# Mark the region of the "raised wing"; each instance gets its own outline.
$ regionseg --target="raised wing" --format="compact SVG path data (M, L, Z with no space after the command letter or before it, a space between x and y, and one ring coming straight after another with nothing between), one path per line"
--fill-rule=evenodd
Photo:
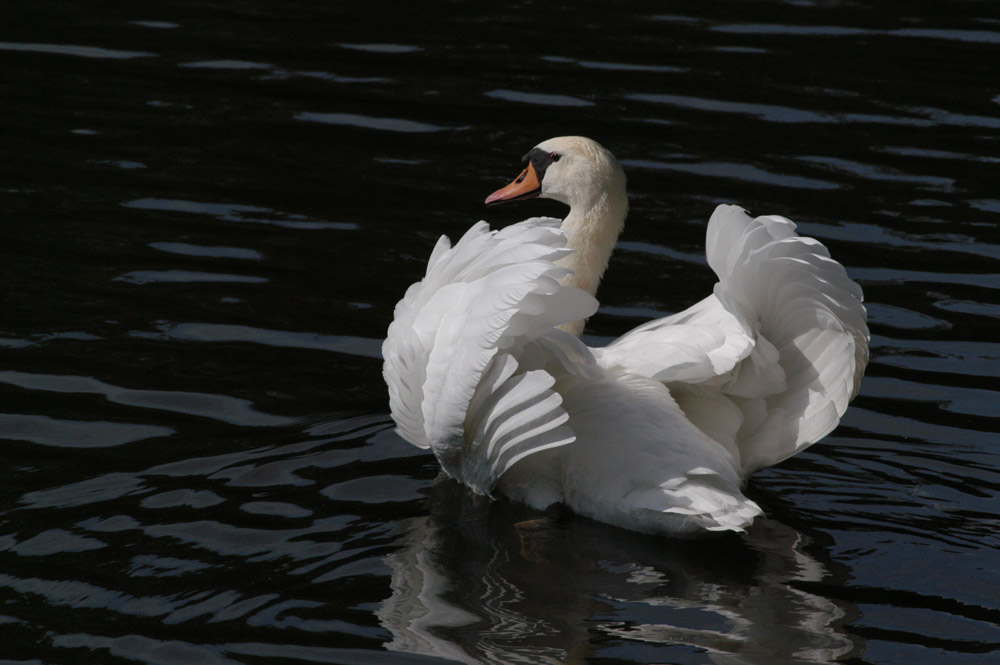
M558 219L535 218L492 232L484 221L476 224L453 246L442 236L430 257L425 278L411 287L397 306L383 349L384 376L389 388L391 412L400 435L415 445L433 450L447 473L488 494L498 477L524 456L575 440L558 394L551 390L555 380L544 368L522 366L520 358L525 346L560 324L590 316L597 308L597 302L583 291L558 285L566 271L553 263L568 253Z
M711 296L682 313L643 325L595 354L603 367L617 366L665 382L691 421L738 456L743 474L777 463L826 435L834 428L858 389L868 357L868 332L861 291L819 241L798 236L792 221L774 215L752 219L737 206L719 206L709 221L706 246L708 261L720 280Z

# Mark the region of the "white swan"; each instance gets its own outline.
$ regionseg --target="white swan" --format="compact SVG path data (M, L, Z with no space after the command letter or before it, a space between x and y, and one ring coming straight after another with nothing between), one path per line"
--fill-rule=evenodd
M641 532L682 536L745 529L762 510L740 491L750 473L785 459L831 432L856 393L868 358L866 317L861 291L819 241L797 236L793 222L773 215L751 219L740 207L719 205L707 225L707 259L719 279L712 294L681 313L648 322L603 348L589 348L578 339L585 320L598 309L594 295L628 211L624 173L613 155L591 139L564 136L542 142L525 156L526 167L515 181L486 198L487 205L537 196L569 204L566 219L532 218L495 232L479 221L453 246L442 236L432 252L424 279L412 285L398 304L383 347L384 371L398 433L416 446L431 449L448 475L487 495L501 494L539 509L558 503L591 518Z

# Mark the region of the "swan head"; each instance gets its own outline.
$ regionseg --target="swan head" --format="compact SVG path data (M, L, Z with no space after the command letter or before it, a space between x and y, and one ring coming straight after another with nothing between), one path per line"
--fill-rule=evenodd
M585 209L591 206L608 191L621 191L624 195L625 181L624 172L612 153L596 142L588 138L576 136L568 136L549 139L538 144L523 157L524 169L514 181L488 196L484 202L489 205L537 197L557 200L574 208Z
M513 182L491 194L484 202L488 205L536 197L554 199L570 206L570 210L560 226L566 237L566 247L570 253L556 261L556 265L567 270L567 274L559 280L561 285L577 288L591 295L595 295L628 211L624 172L615 157L597 142L584 137L570 136L550 139L538 144L523 157L524 169ZM577 336L583 331L584 320L560 325L563 330Z

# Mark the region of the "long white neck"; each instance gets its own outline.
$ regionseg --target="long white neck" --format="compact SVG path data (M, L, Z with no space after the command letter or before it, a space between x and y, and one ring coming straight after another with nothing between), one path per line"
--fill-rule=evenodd
M567 234L567 245L574 253L558 261L558 265L572 270L573 274L562 279L561 284L579 288L590 294L595 295L618 237L623 228L628 208L624 174L618 168L604 183L600 191L582 193L573 202L569 213L560 226ZM563 330L577 336L582 333L585 321L581 320L558 326Z

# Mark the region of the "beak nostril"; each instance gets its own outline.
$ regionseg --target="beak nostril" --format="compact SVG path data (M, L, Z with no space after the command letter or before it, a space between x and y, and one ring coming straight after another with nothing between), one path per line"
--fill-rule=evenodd
M535 197L540 195L541 185L535 167L529 162L528 166L521 172L513 182L490 195L484 202L488 205L502 202Z

